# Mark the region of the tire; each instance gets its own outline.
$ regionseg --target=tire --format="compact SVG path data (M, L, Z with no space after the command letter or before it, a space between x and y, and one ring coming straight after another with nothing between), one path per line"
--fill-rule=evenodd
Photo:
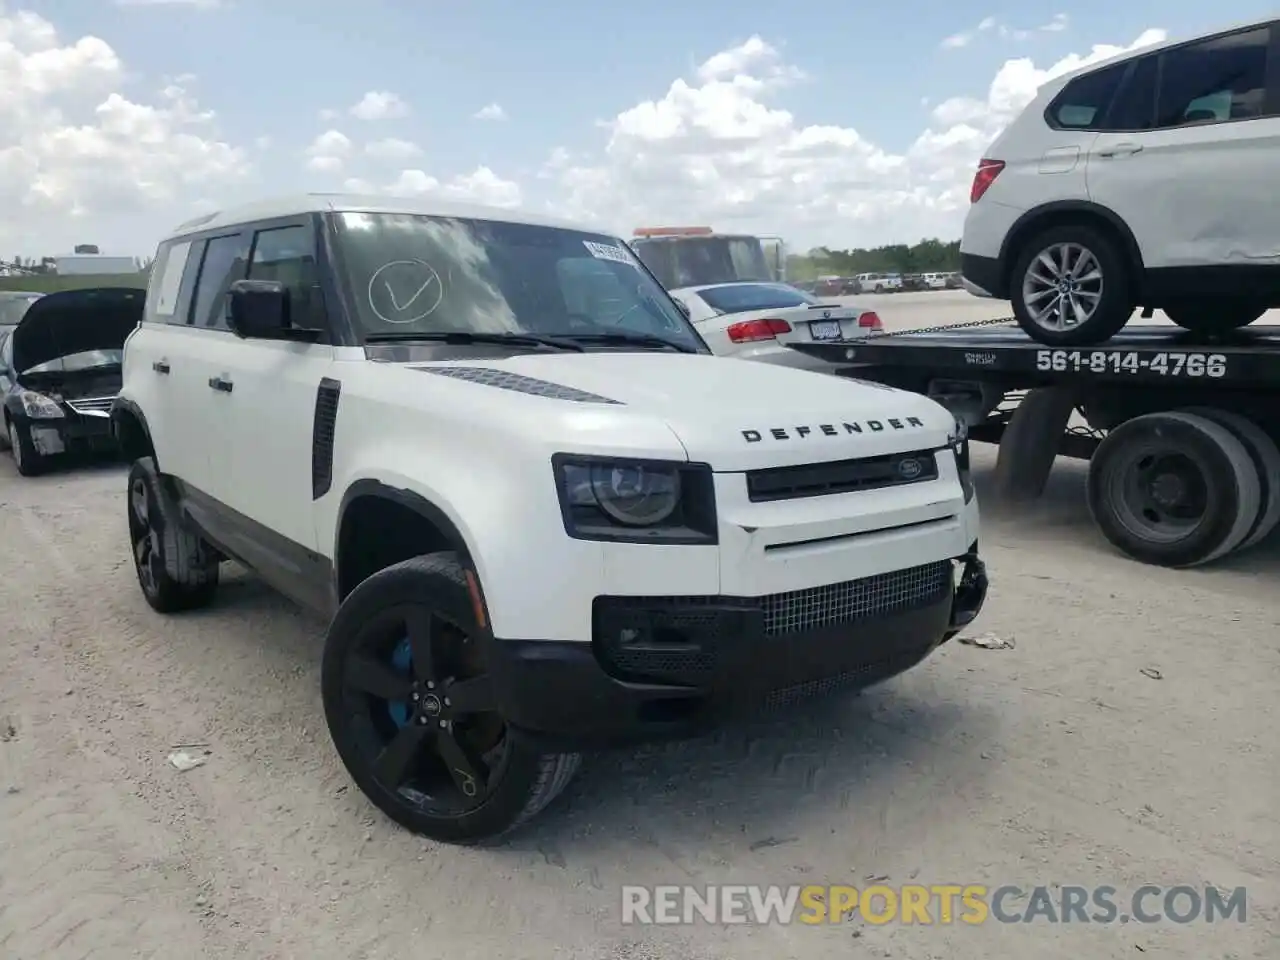
M10 449L18 472L22 477L34 477L44 474L49 468L49 459L40 454L35 448L28 428L24 428L12 420L8 423L8 436Z
M329 731L337 752L357 786L376 807L406 829L444 843L471 845L496 841L537 815L566 787L580 766L581 755L545 752L525 738L511 735L487 684L487 657L491 637L477 622L464 571L456 553L444 552L412 558L379 571L358 585L342 603L328 630L322 662L322 697ZM413 635L431 637L430 643L415 647L407 624L412 617L421 625ZM465 682L472 708L458 708L462 699L456 692L450 705L449 690L461 691ZM401 745L413 755L398 767L392 761Z
M1266 307L1246 302L1236 302L1217 300L1189 300L1169 305L1163 309L1168 318L1182 328L1194 333L1208 336L1225 334L1253 323L1266 313Z
M1050 346L1076 346L1102 343L1118 333L1126 324L1134 309L1131 288L1131 268L1121 250L1107 235L1089 225L1065 225L1050 228L1030 239L1015 259L1010 273L1009 292L1014 314L1020 327L1035 341ZM1048 289L1029 280L1029 276L1050 277L1046 268L1030 273L1037 260L1045 254L1059 264L1062 250L1069 251L1074 259L1082 249L1096 266L1097 280L1091 279L1096 271L1085 268L1086 281L1075 277L1077 301L1085 302L1085 296L1097 292L1098 298L1092 312L1084 321L1065 329L1052 329L1037 322L1033 311L1054 298L1052 294L1035 297L1035 291Z
M1229 430L1245 447L1259 476L1261 495L1261 504L1257 521L1236 550L1244 550L1264 541L1280 523L1280 447L1263 429L1243 415L1215 408L1186 408L1183 412L1203 417Z
M1113 546L1138 561L1168 567L1189 567L1213 561L1237 548L1254 529L1261 507L1261 492L1258 474L1244 445L1230 431L1213 421L1185 412L1152 413L1126 421L1108 433L1091 458L1087 484L1089 509L1098 527ZM1164 483L1166 492L1176 484L1164 482L1170 477L1176 478L1184 495L1173 505L1156 503L1149 490ZM1151 477L1149 485L1140 480L1144 468L1153 472L1163 463L1166 470ZM1183 518L1172 517L1177 509L1191 515ZM1162 511L1170 515L1168 524L1159 520Z
M169 614L206 607L213 599L219 582L219 562L216 554L203 539L183 525L176 505L164 489L151 456L134 461L129 472L126 499L131 551L139 584L147 603L157 612Z

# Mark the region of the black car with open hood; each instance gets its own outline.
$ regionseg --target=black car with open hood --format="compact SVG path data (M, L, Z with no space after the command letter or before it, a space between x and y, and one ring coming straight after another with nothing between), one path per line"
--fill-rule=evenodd
M146 289L125 287L107 287L50 293L32 302L17 325L0 333L0 386L4 394L5 435L21 475L40 473L54 455L81 449L107 449L113 445L109 415L111 403L121 386L124 341L142 319Z

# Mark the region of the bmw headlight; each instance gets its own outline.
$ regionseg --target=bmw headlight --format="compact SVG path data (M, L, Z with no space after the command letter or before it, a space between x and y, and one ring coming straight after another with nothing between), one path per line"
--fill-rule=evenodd
M712 475L709 466L685 463L588 457L559 454L552 459L567 535L579 539L636 542L704 544L717 542Z
M957 417L954 422L953 430L948 438L948 444L952 451L957 467L960 482L963 490L965 503L969 503L974 497L975 489L972 481L969 450L968 427L965 421Z
M23 390L20 394L20 399L27 416L32 418L39 419L61 418L65 416L64 412L58 403L49 397L29 390Z

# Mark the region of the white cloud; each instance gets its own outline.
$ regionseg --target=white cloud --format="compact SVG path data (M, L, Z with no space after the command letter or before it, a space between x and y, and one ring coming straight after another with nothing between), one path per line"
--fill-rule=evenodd
M985 96L944 98L932 109L928 125L905 150L892 151L854 128L829 123L804 123L773 100L778 88L798 76L773 47L757 37L705 60L690 79L676 79L662 97L636 104L605 124L609 139L596 154L577 157L558 147L538 175L555 185L558 196L546 205L561 214L602 223L624 232L644 223L673 221L779 233L799 247L827 243L840 247L915 241L925 236L958 237L976 162L994 137L1031 99L1045 80L1117 53L1162 40L1164 31L1148 30L1128 46L1098 45L1085 55L1070 55L1042 70L1029 58L1010 59L998 70Z
M209 188L229 188L250 173L246 152L217 137L213 113L201 108L189 91L189 78L167 83L149 104L136 102L121 94L127 71L114 50L103 40L90 36L64 41L50 22L32 11L0 9L0 132L0 204L7 213L0 221L0 245L18 243L33 252L66 244L69 233L83 228L74 224L92 217L97 229L120 232L116 224L167 214L186 216L193 200Z
M399 97L390 91L369 91L354 105L348 111L351 116L359 120L370 121L397 119L408 115L410 107Z
M483 107L473 115L473 119L492 121L503 121L507 119L507 115L504 110L498 103L494 102Z
M353 147L352 141L338 130L331 129L319 135L305 150L308 159L307 167L315 172L334 173L342 170L346 159L351 155Z
M383 192L400 196L433 195L448 199L502 207L515 207L521 205L522 195L520 187L515 182L502 179L487 166L480 166L469 174L460 175L443 182L420 169L404 169L395 180L386 185Z
M972 28L945 37L939 45L945 49L957 49L966 47L981 35L993 34L1003 39L1023 41L1039 33L1055 33L1065 31L1069 25L1068 15L1064 13L1056 13L1048 22L1032 28L1019 28L1013 27L991 16L985 18Z
M375 159L398 162L406 161L421 155L422 151L418 145L406 140L395 138L387 138L367 143L363 151Z

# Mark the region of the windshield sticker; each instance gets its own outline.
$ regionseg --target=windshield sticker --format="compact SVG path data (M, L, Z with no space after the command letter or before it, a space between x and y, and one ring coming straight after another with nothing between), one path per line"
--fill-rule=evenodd
M583 241L585 247L592 256L598 259L608 260L634 266L632 259L624 248L617 246L589 241Z
M425 261L415 259L391 261L378 268L369 279L367 297L371 309L378 318L391 325L411 324L430 316L441 304L444 294L443 282L435 268Z

